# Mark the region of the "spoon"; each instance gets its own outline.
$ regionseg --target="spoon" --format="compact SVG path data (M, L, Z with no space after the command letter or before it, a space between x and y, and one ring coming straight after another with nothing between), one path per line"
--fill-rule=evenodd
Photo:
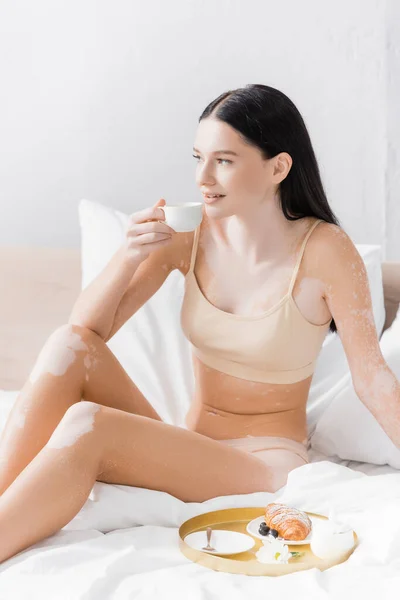
M211 527L207 527L207 546L203 547L202 550L211 551L215 551L215 547L214 549L210 544L212 530Z

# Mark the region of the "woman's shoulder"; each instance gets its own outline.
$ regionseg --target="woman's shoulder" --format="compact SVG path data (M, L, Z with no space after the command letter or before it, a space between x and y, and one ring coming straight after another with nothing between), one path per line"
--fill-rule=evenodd
M314 245L315 249L321 252L325 252L330 251L336 253L354 253L355 245L348 233L341 227L335 224L322 221L315 228L310 240L310 243ZM316 218L315 222L320 220Z
M344 261L357 262L361 259L360 255L353 241L348 233L341 227L335 224L322 221L315 227L307 245L307 256L306 261L315 276L319 276L323 279L329 278L329 274L334 266L339 266Z

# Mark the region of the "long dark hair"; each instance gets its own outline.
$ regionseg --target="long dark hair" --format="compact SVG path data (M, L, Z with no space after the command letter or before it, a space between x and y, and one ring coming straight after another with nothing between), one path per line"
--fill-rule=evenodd
M211 116L230 125L237 131L245 143L258 147L261 151L264 159L272 158L282 152L287 152L292 157L292 165L288 174L279 187L279 201L286 219L294 221L310 215L341 227L339 221L329 205L322 182L317 161L307 129L301 114L291 100L283 93L275 88L260 84L249 84L244 87L224 92L209 104L200 116L199 121ZM329 331L337 332L336 324L332 318Z

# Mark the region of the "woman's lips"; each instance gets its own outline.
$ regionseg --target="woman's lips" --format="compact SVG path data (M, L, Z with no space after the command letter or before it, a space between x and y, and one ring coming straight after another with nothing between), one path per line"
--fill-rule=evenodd
M215 203L216 201L220 200L225 197L227 197L224 195L216 197L208 197L204 195L204 202L207 204Z

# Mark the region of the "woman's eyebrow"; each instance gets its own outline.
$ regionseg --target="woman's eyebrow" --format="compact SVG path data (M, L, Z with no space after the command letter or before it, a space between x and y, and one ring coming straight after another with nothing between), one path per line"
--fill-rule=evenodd
M235 152L230 150L219 150L217 151L209 153L212 154L227 154L236 156L240 156ZM193 147L193 151L200 153L201 153L200 150L197 149Z

